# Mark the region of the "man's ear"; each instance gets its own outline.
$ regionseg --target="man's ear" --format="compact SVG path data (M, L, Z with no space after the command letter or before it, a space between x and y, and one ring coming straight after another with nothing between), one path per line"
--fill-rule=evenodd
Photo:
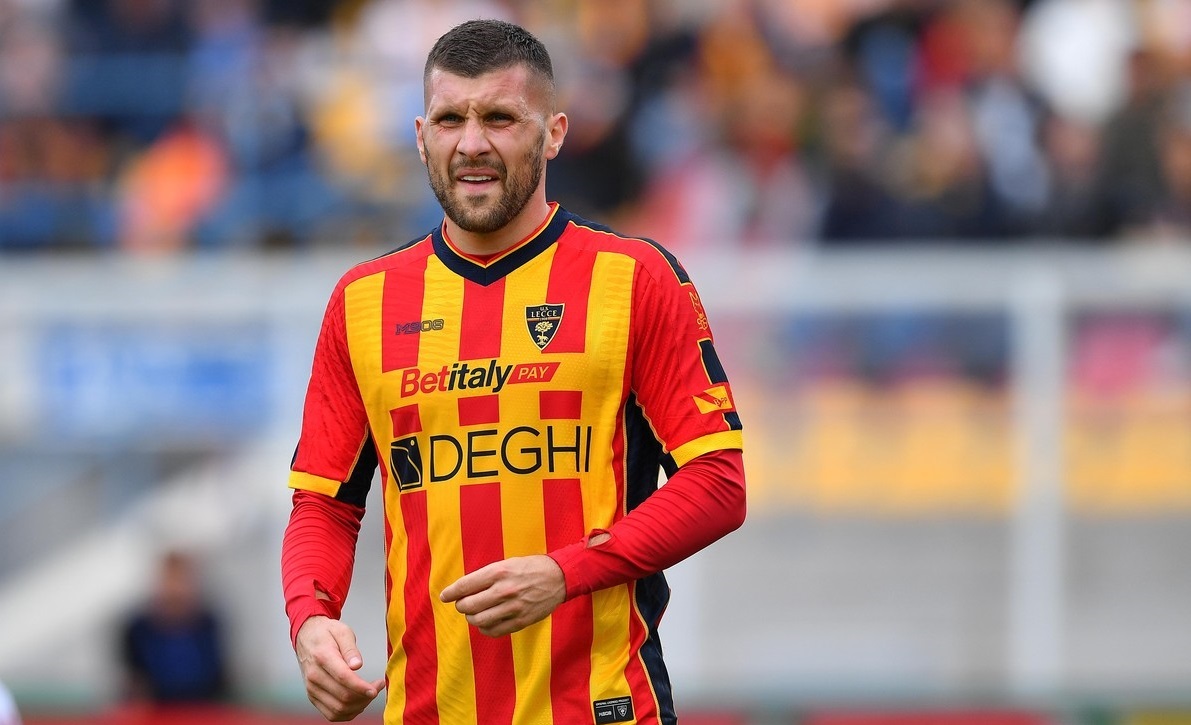
M563 113L557 113L548 118L548 136L545 155L548 160L556 157L559 153L562 147L568 127L568 121L567 116Z
M415 118L415 128L416 144L421 162L427 166L427 159L424 144L423 131L425 119L420 116Z

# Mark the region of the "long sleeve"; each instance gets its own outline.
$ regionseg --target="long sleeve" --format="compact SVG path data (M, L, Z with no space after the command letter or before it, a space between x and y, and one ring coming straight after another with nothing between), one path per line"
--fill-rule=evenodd
M338 619L351 582L357 540L364 511L361 507L314 492L298 490L293 493L293 509L283 538L281 564L283 590L290 627L291 644L295 641L298 630L309 617L317 615Z

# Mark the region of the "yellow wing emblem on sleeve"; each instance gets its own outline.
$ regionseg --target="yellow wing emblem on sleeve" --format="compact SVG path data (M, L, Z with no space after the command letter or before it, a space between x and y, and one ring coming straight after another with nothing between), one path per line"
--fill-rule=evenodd
M707 413L727 411L734 409L734 403L726 385L717 385L694 395L693 400L701 413Z

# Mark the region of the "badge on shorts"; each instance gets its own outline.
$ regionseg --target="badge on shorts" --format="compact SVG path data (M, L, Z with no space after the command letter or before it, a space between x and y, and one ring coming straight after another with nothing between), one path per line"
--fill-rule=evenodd
M596 701L593 702L593 708L596 724L601 725L611 723L630 722L634 720L634 713L631 697L627 696Z
M540 350L544 350L554 337L561 323L565 304L546 304L530 305L525 308L527 327L532 340Z

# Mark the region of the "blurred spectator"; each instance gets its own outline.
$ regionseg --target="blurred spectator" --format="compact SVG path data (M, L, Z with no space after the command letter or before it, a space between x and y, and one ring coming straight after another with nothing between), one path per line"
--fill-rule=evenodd
M1158 140L1162 111L1166 95L1166 83L1159 58L1145 50L1140 50L1130 55L1128 62L1127 97L1125 103L1111 114L1105 124L1103 134L1103 161L1099 180L1103 188L1111 226L1115 229L1134 229L1147 218L1154 199L1160 196L1163 184Z
M823 132L827 155L827 175L826 202L819 232L824 244L832 246L854 242L869 242L901 235L898 203L887 185L883 170L885 163L881 157L881 149L886 146L889 130L876 108L874 99L855 84L840 84L829 89L823 102Z
M187 247L192 229L203 215L213 208L226 187L228 163L224 149L215 139L193 124L184 124L162 136L129 163L120 178L120 217L119 244L124 249L136 253L174 251Z
M1138 230L1162 241L1185 240L1191 235L1191 84L1187 84L1173 97L1163 116L1158 136L1162 191L1154 200L1150 215L1141 221L1143 226Z
M1045 209L1032 229L1034 234L1052 239L1065 238L1103 241L1111 231L1111 221L1106 209L1098 172L1101 161L1101 132L1096 126L1073 117L1052 115L1045 122L1043 128L1043 145L1050 168Z
M0 725L21 725L21 720L14 700L11 695L2 683L0 683Z
M964 0L957 5L972 31L969 35L972 45L970 76L964 86L975 139L987 171L988 184L997 206L999 229L989 229L989 236L1024 233L1045 205L1048 171L1039 145L1040 125L1044 110L1037 92L1025 82L1019 66L1017 41L1020 22L1019 9L1009 0Z
M559 59L573 67L558 69L567 74L569 91L560 98L559 105L567 114L571 124L566 143L566 151L552 162L547 192L553 198L566 198L569 209L585 217L605 219L615 227L626 207L639 197L644 180L641 162L631 145L629 122L634 100L631 74L634 64L645 54L650 38L650 20L646 4L635 0L610 0L597 3L579 3L577 11L577 41L573 55Z
M983 153L978 141L977 119L970 114L965 98L958 90L941 90L932 93L920 103L914 122L914 132L907 140L904 159L897 165L898 187L901 205L895 236L908 239L945 240L988 240L1004 236L1006 230L1005 201L995 193L988 168L988 159Z
M228 681L221 639L221 618L204 599L196 561L187 554L173 550L161 558L152 594L144 607L134 612L122 627L122 662L127 678L127 695L131 700L165 704L209 702L225 698L228 694Z

